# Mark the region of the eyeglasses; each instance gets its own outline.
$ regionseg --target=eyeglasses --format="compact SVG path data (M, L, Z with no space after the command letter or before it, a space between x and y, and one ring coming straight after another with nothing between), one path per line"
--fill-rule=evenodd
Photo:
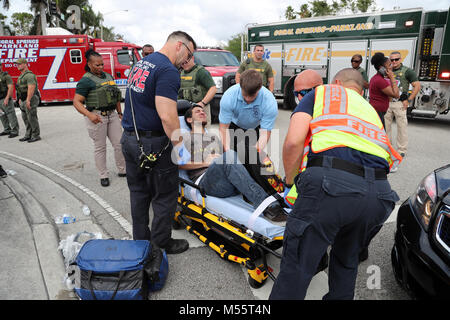
M402 58L393 58L395 59L390 59L390 61L395 62L400 60Z
M316 88L308 88L310 89L305 89L297 91L294 90L294 92L293 90L294 96L298 96L299 94L303 97L308 93Z
M363 60L351 60L352 63L359 63Z
M187 62L193 57L193 53L192 52L189 48L184 42L180 41L186 48L187 49L189 53L186 60L184 61Z

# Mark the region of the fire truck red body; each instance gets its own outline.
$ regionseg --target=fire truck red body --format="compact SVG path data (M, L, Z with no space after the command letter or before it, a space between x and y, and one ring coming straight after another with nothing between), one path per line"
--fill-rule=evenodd
M99 39L94 39L85 35L54 35L50 36L0 36L0 60L4 71L11 75L15 85L20 74L14 62L21 57L27 59L29 69L37 76L39 92L41 103L63 102L72 101L77 83L85 72L86 63L85 53L90 47L102 55L105 64L104 71L110 73L114 78L124 97L124 92L131 66L141 58L140 47L134 44L119 42L104 42Z

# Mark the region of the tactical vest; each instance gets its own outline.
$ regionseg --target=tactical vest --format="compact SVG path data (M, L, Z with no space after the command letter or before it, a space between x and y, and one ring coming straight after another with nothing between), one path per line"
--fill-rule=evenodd
M37 82L36 75L35 75L29 70L27 70L27 71L20 75L18 79L16 88L18 97L20 100L24 101L27 99L28 91L28 86L27 82L23 80L26 74L32 74L36 81L37 84ZM35 92L32 94L35 95L37 94L37 86L36 84Z
M247 59L246 62L246 66L245 70L255 70L259 72L260 72L263 81L262 82L264 87L268 88L269 86L268 77L267 79L266 71L268 66L268 62L264 60L262 62L258 63L257 63L252 59Z
M201 101L205 96L209 88L204 88L202 85L196 84L197 73L205 67L196 64L189 72L183 70L181 74L181 83L179 93L179 97L186 100L196 103Z
M82 76L92 80L96 84L96 88L90 91L86 99L86 107L94 109L115 109L117 104L117 103L121 101L121 92L117 87L115 82L112 76L105 72L105 78L101 78L95 75L90 72L88 72Z
M315 102L313 110L313 118L310 123L310 130L305 142L302 162L300 172L305 171L307 164L307 156L311 148L314 153L319 153L331 149L339 147L347 147L385 159L391 168L394 162L400 163L402 158L392 146L384 129L380 119L374 108L361 96L353 90L336 85L323 85L316 88L315 97ZM294 184L286 199L290 204L294 203L297 197L297 192Z
M398 86L400 90L400 96L403 92L404 93L408 94L410 82L406 79L405 74L410 68L407 67L403 65L400 68L392 72L395 74L396 80L398 80L400 82Z
M6 96L8 91L7 80L8 74L7 72L3 72L1 73L0 74L0 99L4 99Z

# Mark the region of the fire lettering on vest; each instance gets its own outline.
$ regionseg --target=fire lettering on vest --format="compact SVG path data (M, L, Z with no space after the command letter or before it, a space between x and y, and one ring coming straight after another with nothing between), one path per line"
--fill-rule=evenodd
M355 120L349 119L348 122L348 126L360 132L364 135L369 137L369 138L377 140L383 143L388 143L388 138L386 134L377 130L369 128L365 126L361 123Z

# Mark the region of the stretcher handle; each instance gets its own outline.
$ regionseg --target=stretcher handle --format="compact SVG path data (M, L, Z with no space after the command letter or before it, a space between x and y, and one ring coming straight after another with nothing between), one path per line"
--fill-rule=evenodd
M184 184L186 184L200 191L201 196L204 198L206 198L206 193L204 189L204 188L201 187L192 182L187 180L180 177L178 177L180 183L184 188Z

